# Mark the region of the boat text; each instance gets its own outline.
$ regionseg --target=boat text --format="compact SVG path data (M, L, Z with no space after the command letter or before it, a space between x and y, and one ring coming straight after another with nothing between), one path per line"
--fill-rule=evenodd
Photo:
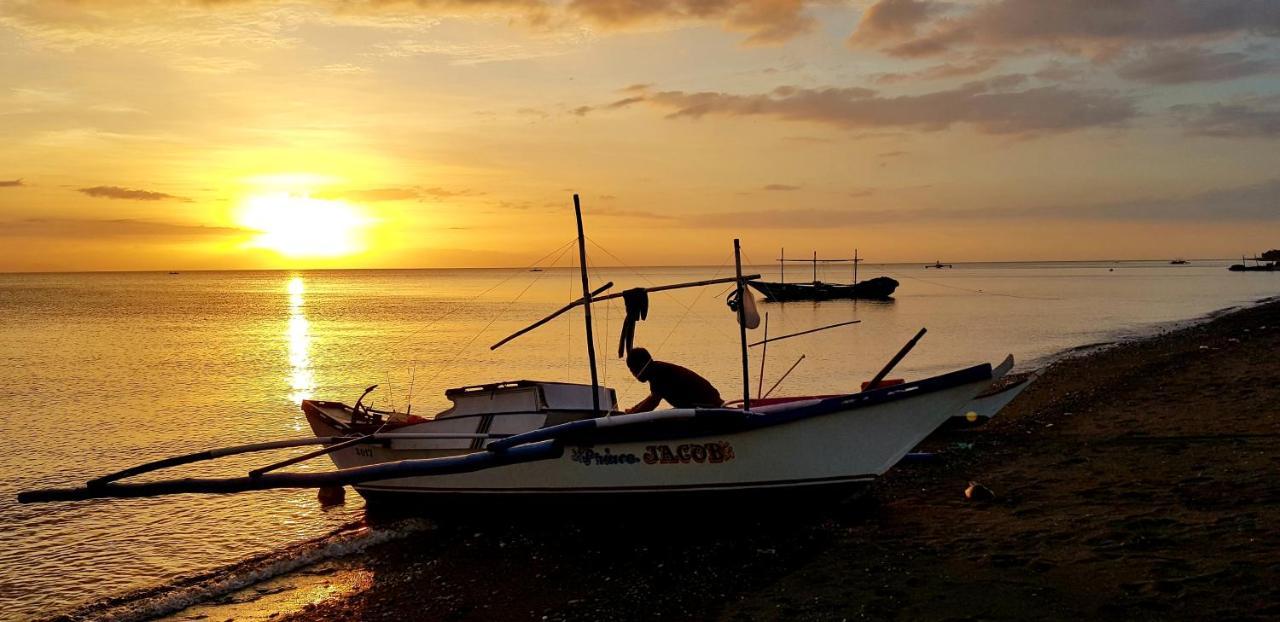
M590 466L595 465L606 465L635 464L641 461L634 453L625 453L613 454L609 448L605 448L602 452L598 452L594 449L589 447L577 447L572 450L571 459L575 462Z
M696 463L720 463L730 461L735 458L734 450L731 444L725 441L716 442L678 445L673 448L669 445L648 445L642 458L645 464L686 464L691 462Z

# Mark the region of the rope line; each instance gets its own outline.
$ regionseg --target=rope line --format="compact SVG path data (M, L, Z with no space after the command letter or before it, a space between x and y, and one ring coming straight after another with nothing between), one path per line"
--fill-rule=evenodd
M426 383L431 384L440 374L449 369L468 348L501 317L505 315L510 308L541 279L544 273L538 273L522 290L490 319L488 323L478 331L461 347L447 363L439 368ZM568 244L560 250L560 254L552 263L559 260L561 256L568 251Z

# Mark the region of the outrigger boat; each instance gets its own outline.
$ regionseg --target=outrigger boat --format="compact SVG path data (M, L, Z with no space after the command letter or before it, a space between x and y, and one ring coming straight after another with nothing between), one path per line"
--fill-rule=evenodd
M742 353L743 403L712 408L675 408L635 414L619 413L615 391L597 383L590 303L623 294L600 295L611 283L592 290L582 269L582 298L492 346L498 347L578 305L584 308L592 384L521 380L461 387L445 391L453 406L429 420L361 405L371 386L353 405L308 399L301 406L316 437L244 445L167 458L91 480L83 487L22 492L21 503L186 493L224 493L277 488L319 488L349 485L371 502L434 501L441 510L459 501L568 498L616 501L675 495L704 500L794 492L844 492L867 484L890 469L928 435L986 391L1012 367L1012 356L995 368L985 363L926 379L884 386L879 382L921 335L911 341L864 391L768 403L752 400L748 390L746 330L752 323L747 304L736 304ZM324 448L256 469L244 477L123 482L125 478L166 468L231 455L319 444ZM734 281L741 302L754 275L744 276L735 239L736 277L649 288L653 291ZM275 472L281 468L323 455L329 456L338 469L331 472ZM579 266L587 266L578 197L574 197L578 223Z
M864 299L884 301L890 301L899 284L897 280L885 276L877 277L864 281L858 280L858 264L865 259L859 258L857 248L852 259L818 259L816 251L811 259L787 259L783 248L778 260L780 267L780 281L774 282L751 280L748 285L765 296L765 300L771 302L806 301L817 301L841 299ZM817 277L817 267L818 263L853 263L853 282L848 284L820 282ZM797 282L789 283L785 282L785 267L788 262L813 263L813 281L809 283Z

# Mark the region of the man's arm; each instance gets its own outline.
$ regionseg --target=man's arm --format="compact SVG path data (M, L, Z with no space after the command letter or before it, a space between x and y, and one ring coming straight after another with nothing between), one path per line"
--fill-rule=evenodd
M634 406L624 411L629 414L652 411L657 408L661 401L661 396L651 392L650 395Z

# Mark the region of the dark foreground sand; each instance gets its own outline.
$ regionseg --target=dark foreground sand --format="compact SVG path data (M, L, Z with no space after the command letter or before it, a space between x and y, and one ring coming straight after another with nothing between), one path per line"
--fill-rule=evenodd
M1280 302L1228 314L1207 324L1058 363L996 420L980 428L939 433L927 443L944 457L935 463L901 465L860 499L835 508L759 507L756 515L713 510L694 515L677 505L641 521L590 510L568 520L529 525L529 516L512 517L511 524L450 525L415 539L382 546L351 562L369 578L361 590L296 612L296 620L741 619L1280 619ZM967 502L961 493L970 479L982 481L1000 496L992 503Z

